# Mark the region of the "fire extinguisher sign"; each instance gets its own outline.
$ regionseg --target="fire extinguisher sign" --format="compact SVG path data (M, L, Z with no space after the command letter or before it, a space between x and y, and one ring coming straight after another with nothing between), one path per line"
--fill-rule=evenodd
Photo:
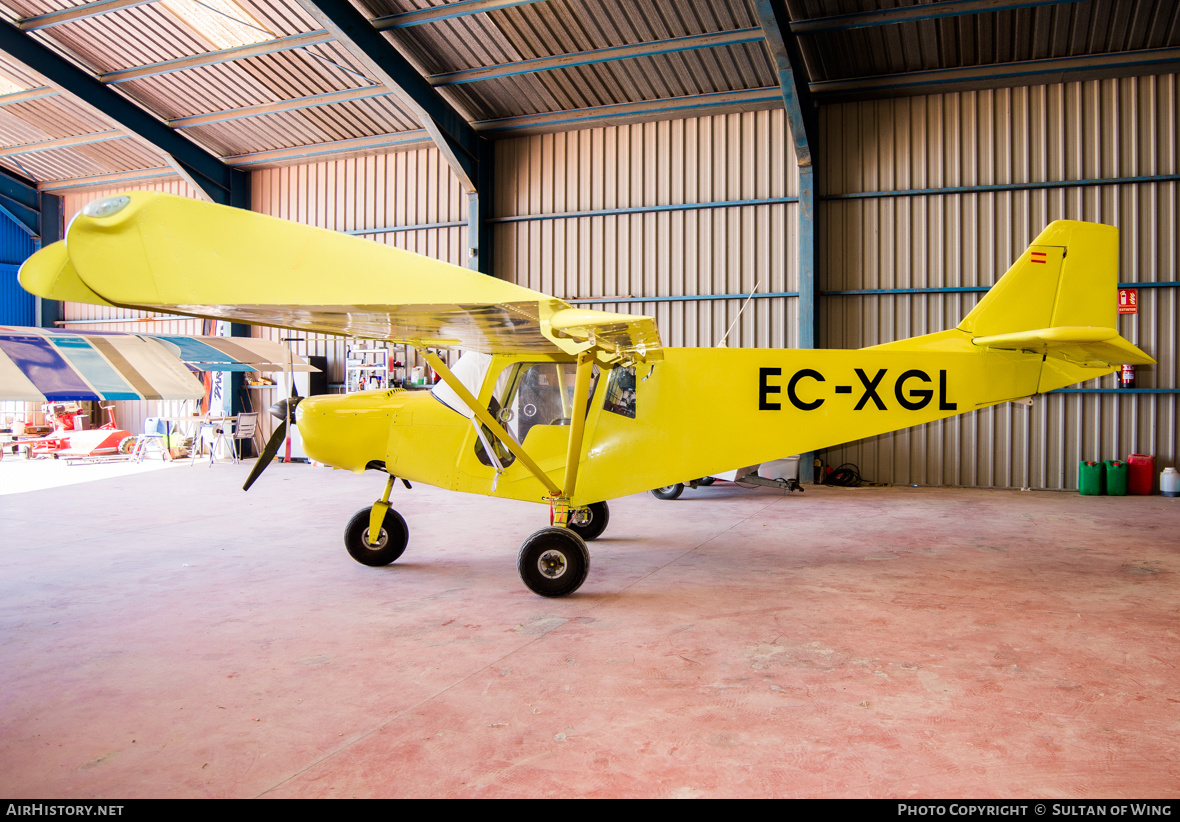
M1138 290L1134 288L1120 288L1118 291L1118 314L1137 314L1138 296Z

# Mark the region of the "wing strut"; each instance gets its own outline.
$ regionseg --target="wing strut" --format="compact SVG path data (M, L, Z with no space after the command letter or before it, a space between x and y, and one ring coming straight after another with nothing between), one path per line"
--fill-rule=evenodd
M574 388L574 395L572 403L571 424L567 449L565 478L562 496L567 500L572 498L575 489L578 472L589 397L589 389L595 357L592 351L579 353Z
M546 488L553 497L561 497L561 490L540 468L492 415L478 403L476 399L454 375L438 356L427 350L419 348L418 352L460 399L473 413L528 469Z

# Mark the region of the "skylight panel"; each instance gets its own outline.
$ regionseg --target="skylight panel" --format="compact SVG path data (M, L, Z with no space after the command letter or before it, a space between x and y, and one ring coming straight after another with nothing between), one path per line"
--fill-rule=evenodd
M274 39L274 35L265 29L250 15L232 0L162 0L161 4L218 50L233 48Z

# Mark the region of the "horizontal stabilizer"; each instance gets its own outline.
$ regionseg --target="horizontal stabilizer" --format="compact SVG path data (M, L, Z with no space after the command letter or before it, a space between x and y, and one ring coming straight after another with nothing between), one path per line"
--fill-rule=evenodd
M1154 359L1120 336L1115 328L1107 328L1064 326L1058 326L1032 330L975 337L971 341L977 346L995 349L1023 351L1061 359L1079 365L1090 367L1099 367L1126 364L1146 365L1155 363Z

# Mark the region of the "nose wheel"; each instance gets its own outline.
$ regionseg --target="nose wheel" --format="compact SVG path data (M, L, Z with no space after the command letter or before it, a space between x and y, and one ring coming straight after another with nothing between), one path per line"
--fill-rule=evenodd
M344 537L345 545L348 552L354 559L362 564L373 567L389 565L400 557L404 551L408 542L408 527L403 517L395 510L387 508L376 540L371 540L371 507L366 507L357 512L351 519L346 527Z

